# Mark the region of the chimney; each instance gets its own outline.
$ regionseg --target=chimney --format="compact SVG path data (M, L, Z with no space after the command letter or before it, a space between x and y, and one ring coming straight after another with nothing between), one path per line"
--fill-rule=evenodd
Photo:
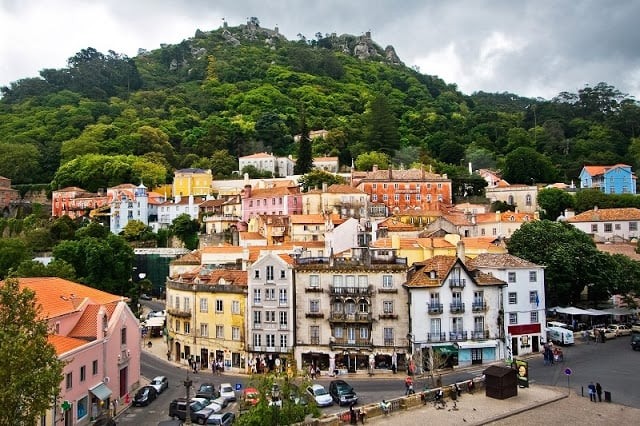
M372 171L374 172L378 171L378 165L376 164L375 163L372 167Z
M327 192L328 188L328 184L325 182L323 182L322 185L322 192L325 193Z
M391 247L394 249L400 249L400 236L394 233L394 234L391 235Z
M458 258L464 263L466 254L465 253L465 248L464 243L461 238L461 240L457 242L456 249L456 253Z

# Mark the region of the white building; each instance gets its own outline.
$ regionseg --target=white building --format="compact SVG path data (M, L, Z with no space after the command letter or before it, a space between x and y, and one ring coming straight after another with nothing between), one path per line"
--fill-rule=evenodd
M239 159L239 170L242 171L247 166L252 166L261 171L270 173L275 177L286 177L294 174L293 170L295 165L295 163L291 157L277 157L272 154L264 152L241 157Z
M505 359L526 354L539 352L545 339L545 326L546 321L545 300L544 267L509 254L494 254L484 253L467 262L467 266L489 274L507 283L507 287L503 291L504 321L506 340Z
M246 324L247 348L250 366L256 366L256 371L264 371L263 366L271 371L285 368L288 361L283 356L292 351L295 344L295 303L292 265L294 260L288 255L268 250L261 253L259 258L248 268L248 296Z
M634 208L622 208L600 209L596 207L593 209L568 218L567 222L584 232L592 236L596 242L615 241L619 242L628 241L633 238L637 238L640 234L638 231L638 225L640 221L640 209Z
M183 214L188 214L193 221L199 219L200 205L201 204L208 200L204 197L195 197L191 195L187 197L176 196L173 201L167 201L157 206L158 212L158 226L161 228L169 227L177 217Z
M107 189L107 194L110 201L110 231L115 234L120 234L124 229L130 220L137 220L149 226L149 202L147 188L142 184L135 186L131 184L125 184Z

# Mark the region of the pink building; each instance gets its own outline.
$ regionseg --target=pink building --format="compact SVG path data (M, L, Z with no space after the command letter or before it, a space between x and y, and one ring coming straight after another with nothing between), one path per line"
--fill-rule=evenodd
M252 189L251 185L246 185L241 194L242 200L242 220L246 223L252 216L259 215L289 215L302 213L302 196L298 186L275 186L267 188L260 188Z
M59 358L67 363L64 368L59 401L43 416L40 425L86 425L102 414L106 414L115 402L119 406L130 402L134 391L139 387L141 346L139 322L122 297L59 278L52 277L19 278L21 288L29 288L35 292L37 300L42 307L41 313L48 321L51 333L49 340L54 346Z

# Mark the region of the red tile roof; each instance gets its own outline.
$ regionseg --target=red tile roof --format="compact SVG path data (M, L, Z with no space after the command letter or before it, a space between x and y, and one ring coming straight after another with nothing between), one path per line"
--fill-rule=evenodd
M611 221L640 220L640 209L634 208L614 208L610 209L595 209L584 212L568 219L567 222L588 222Z
M71 351L82 346L87 344L87 341L85 340L75 338L52 334L48 335L48 342L53 345L55 349L58 356Z

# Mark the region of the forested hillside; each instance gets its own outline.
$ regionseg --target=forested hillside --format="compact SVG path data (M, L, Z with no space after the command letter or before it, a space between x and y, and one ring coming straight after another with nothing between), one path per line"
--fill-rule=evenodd
M329 130L329 138L313 141L314 155L337 155L346 166L361 153L376 151L388 154L397 167L419 162L456 177L465 175L470 161L475 169L489 167L501 169L508 182L525 183L575 180L584 164L627 162L636 169L640 166L640 108L637 102L605 83L585 87L576 93L560 93L554 100L528 99L510 93L461 94L454 83L413 70L389 58L384 49L370 41L368 59L353 56L361 37L316 34L316 39L288 41L275 31L261 28L257 20L249 24L206 32L197 30L193 38L130 58L111 51L105 54L88 47L69 59L67 68L42 70L39 78L25 78L0 89L0 174L19 184L52 182L53 189L73 185L93 191L102 187L143 180L147 187L171 180L174 169L188 167L212 168L217 178L228 177L237 166L237 157L264 150L284 155L298 153L292 137L304 127Z

